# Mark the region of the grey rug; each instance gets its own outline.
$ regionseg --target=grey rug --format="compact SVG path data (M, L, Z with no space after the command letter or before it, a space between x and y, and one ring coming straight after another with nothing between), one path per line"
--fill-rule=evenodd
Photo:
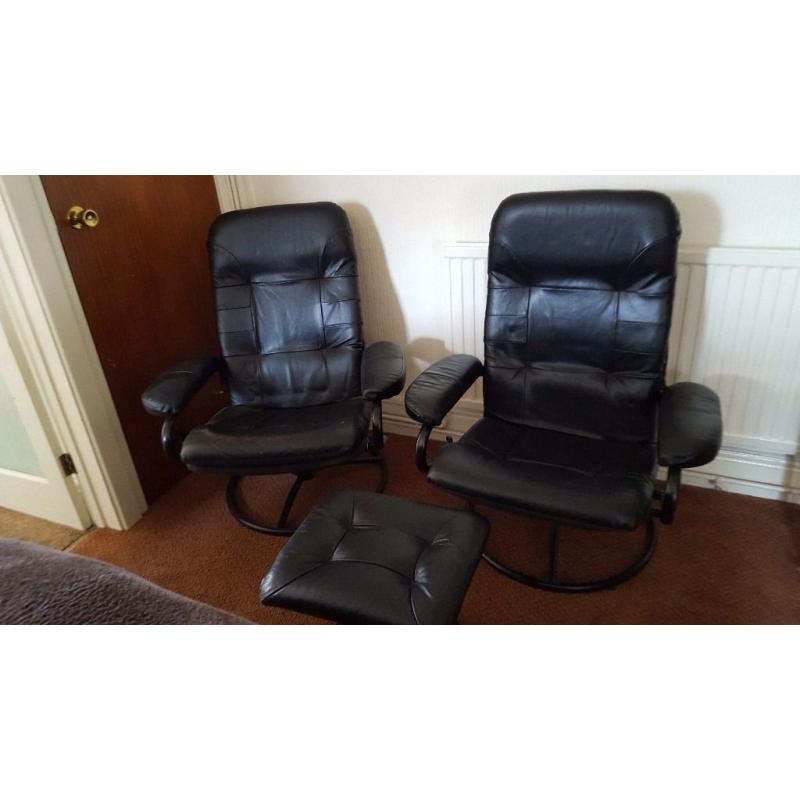
M246 620L169 591L123 569L97 560L13 539L0 539L0 624L249 624Z

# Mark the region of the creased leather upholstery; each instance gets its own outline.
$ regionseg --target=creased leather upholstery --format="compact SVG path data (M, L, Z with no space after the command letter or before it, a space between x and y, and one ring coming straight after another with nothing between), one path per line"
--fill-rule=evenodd
M217 470L235 474L285 472L304 473L348 460L365 449L373 405L402 391L406 376L403 349L389 342L378 342L364 351L357 272L351 230L343 208L324 202L257 208L221 214L210 228L208 244L222 358L191 359L180 363L156 380L142 396L146 410L156 414L176 414L214 369L219 368L232 404L186 436L180 458L193 470Z
M511 195L495 212L490 233L488 300L485 327L485 414L519 424L618 440L653 441L657 397L662 387L680 227L677 212L667 196L651 192L588 191Z
M362 360L361 373L361 380L362 396L371 400L378 400L396 396L404 387L406 374L404 353L401 347L393 342L381 341L370 345L365 349Z
M721 410L718 396L709 388L696 383L682 382L668 387L662 395L659 412L658 458L661 465L687 468L707 464L715 458L720 449L722 438Z
M195 428L186 436L181 451L181 459L191 470L219 470L233 473L252 474L261 471L310 471L317 466L345 459L364 448L370 417L371 403L359 397L342 402L320 406L273 409L242 405L223 408L206 424Z
M375 624L446 624L455 622L470 580L480 557L488 526L484 518L468 512L423 504L395 497L365 492L336 492L315 507L280 552L260 585L262 603L293 609L341 622Z
M459 354L447 356L433 364L414 380L406 393L405 400L406 411L412 418L430 427L438 426L446 415L460 398L482 373L483 369L481 362L473 356Z
M220 360L213 356L199 356L180 361L161 374L142 394L142 400L144 407L149 413L159 415L176 415L220 366Z
M656 468L655 447L652 443L605 440L518 425L501 420L483 417L457 443L444 445L437 454L427 476L438 486L492 504L525 511L540 517L571 521L589 527L635 529L649 512Z
M485 324L484 417L458 442L442 447L427 474L437 486L492 504L587 527L634 529L649 515L657 461L685 466L706 463L715 456L721 433L718 399L709 389L666 391L659 418L674 288L679 227L678 214L667 196L650 192L589 191L514 195L502 202L492 221L488 267L488 296ZM466 386L444 396L446 383L435 372L428 378L424 372L409 389L408 414L426 424L438 424ZM422 384L422 409L415 387ZM657 436L664 438L657 451Z
M331 202L257 208L221 214L211 228L208 243L222 352L227 366L227 379L232 403L276 407L311 406L337 402L360 394L360 370L363 345L356 263L351 231L345 211Z

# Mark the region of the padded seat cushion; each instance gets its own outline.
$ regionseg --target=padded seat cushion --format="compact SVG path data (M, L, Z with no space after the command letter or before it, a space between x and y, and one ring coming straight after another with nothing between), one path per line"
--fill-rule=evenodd
M480 557L489 524L480 516L464 511L444 508L368 492L337 492L327 497L307 517L281 551L261 584L262 603L298 610L340 622L375 624L442 624L455 622L470 580Z
M443 488L494 504L557 520L570 520L573 524L599 528L634 529L646 518L650 508L656 469L656 453L654 444L598 439L523 426L484 416L458 442L443 446L434 460L428 475L431 482Z
M255 472L290 471L292 467L308 470L318 463L323 464L347 458L365 446L372 404L360 397L342 402L326 405L291 408L264 408L240 405L223 408L206 424L193 429L185 438L181 452L181 459L190 469L251 473Z

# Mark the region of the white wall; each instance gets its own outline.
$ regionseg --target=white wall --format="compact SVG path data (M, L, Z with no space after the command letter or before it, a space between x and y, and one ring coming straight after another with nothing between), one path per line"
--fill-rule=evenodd
M242 206L332 199L346 208L353 224L359 258L367 340L390 338L408 346L411 377L426 364L444 354L448 304L441 299L449 291L441 249L445 242L487 240L492 213L503 198L515 192L586 188L638 188L665 191L680 208L683 230L682 245L748 247L800 248L800 176L734 176L241 176L236 180Z

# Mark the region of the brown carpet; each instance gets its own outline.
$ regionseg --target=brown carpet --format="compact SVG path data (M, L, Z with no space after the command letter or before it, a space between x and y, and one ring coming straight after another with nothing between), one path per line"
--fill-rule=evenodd
M70 528L62 525L5 508L0 508L0 537L17 539L61 550L66 549L80 537L84 535L84 531Z
M717 491L683 487L675 524L659 527L659 545L649 565L635 578L613 590L581 595L547 593L512 582L481 561L466 598L459 621L466 624L611 623L800 623L800 506ZM260 580L285 540L261 535L240 527L228 514L224 500L225 476L193 473L153 505L139 524L128 532L96 530L79 539L72 551L121 565L165 587L261 623L302 623L319 621L299 614L261 607L258 597ZM642 534L563 531L560 547L559 574L568 579L599 577L628 561L640 546ZM481 508L493 525L487 549L528 568L542 567L548 527L531 519ZM385 448L391 476L386 492L443 505L460 506L463 502L432 487L413 466L413 439L391 435ZM303 486L292 517L297 523L317 500L335 488L373 488L377 479L377 469L363 466L329 470ZM292 478L287 476L249 478L243 488L251 508L274 522Z

